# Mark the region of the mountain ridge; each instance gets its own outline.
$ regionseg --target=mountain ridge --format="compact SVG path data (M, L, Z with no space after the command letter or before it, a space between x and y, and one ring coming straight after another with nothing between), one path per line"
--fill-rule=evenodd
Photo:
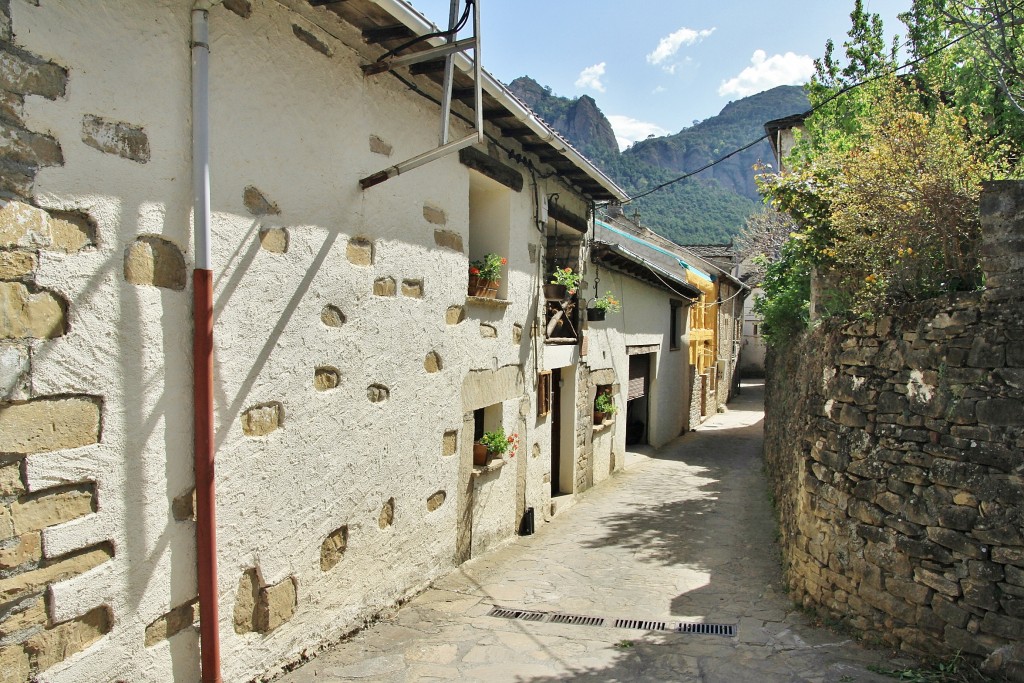
M718 114L668 135L637 141L620 153L610 122L591 97L586 95L573 99L560 96L528 76L521 76L508 85L513 93L632 196L643 192L702 166L762 136L764 122L804 111L810 106L801 86L782 86L728 103ZM768 141L763 141L698 175L631 203L647 227L680 244L718 243L727 242L741 230L748 216L758 209L760 201L754 181L754 163L772 158Z

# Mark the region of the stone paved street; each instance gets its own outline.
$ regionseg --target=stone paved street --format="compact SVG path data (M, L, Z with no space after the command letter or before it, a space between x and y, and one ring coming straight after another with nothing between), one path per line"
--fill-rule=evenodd
M761 468L762 386L748 384L727 412L661 450L629 454L626 471L601 484L533 536L520 538L499 551L465 564L393 615L279 679L283 683L458 680L475 681L701 681L707 683L798 681L892 681L865 668L871 663L885 663L887 652L866 650L850 639L814 627L806 616L795 610L782 589L772 513ZM736 638L500 619L486 615L494 606L605 617L737 624Z

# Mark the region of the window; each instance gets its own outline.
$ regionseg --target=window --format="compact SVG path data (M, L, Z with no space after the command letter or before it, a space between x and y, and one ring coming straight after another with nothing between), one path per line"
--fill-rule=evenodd
M469 203L469 230L468 253L470 261L482 259L491 252L511 261L510 255L511 190L479 173L470 171ZM499 282L497 298L506 299L508 295L508 277L511 266L506 264Z
M571 268L574 273L581 273L580 256L582 248L582 236L572 229L554 220L549 220L546 229L546 245L543 284L550 283L552 274L557 269ZM578 344L582 337L581 333L578 291L570 294L563 300L545 298L545 344Z
M670 317L669 346L670 350L679 350L681 346L680 342L681 336L681 312L683 308L683 302L676 300L670 300Z
M547 415L551 412L552 389L552 373L548 371L539 372L537 387L537 416L542 417Z

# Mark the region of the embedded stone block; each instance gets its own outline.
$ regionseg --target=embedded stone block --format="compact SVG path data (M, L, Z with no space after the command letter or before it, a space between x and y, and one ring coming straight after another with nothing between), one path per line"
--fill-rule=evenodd
M340 327L346 322L346 317L339 308L333 305L325 305L321 312L321 320L323 324L329 327Z
M443 363L439 353L432 351L426 355L424 362L424 368L427 373L435 373L440 372L443 368Z
M456 232L448 230L434 230L434 238L435 244L439 247L448 249L463 254L464 248L462 236Z
M21 282L0 282L0 339L49 339L63 336L66 332L66 313L67 305L63 298L52 292L44 290L34 291Z
M441 456L449 456L453 455L457 452L458 436L458 430L449 430L444 433L442 440Z
M0 580L0 602L5 602L27 594L41 591L47 584L67 579L85 572L111 559L114 555L113 547L108 542L104 544L70 554L56 560L47 562L37 569L12 575Z
M426 505L428 512L432 512L442 506L446 499L446 492L442 490L436 492L429 497L426 502Z
M371 134L368 139L370 152L386 156L390 156L393 150L392 146L376 134Z
M54 138L43 134L32 132L16 127L5 121L0 120L0 156L9 161L34 168L49 166L61 166L64 162L61 146Z
M260 585L256 569L252 568L245 571L240 578L238 586L233 614L234 631L239 634L255 631L255 618L256 606L259 599Z
M402 295L411 298L422 298L424 294L423 289L423 281L415 279L404 279L402 282Z
M27 346L21 345L0 346L0 400L23 400L28 398L30 394L30 380L31 364Z
M29 657L21 645L10 645L12 646L0 647L0 671L4 672L4 681L9 681L13 683L19 683L30 680L30 672Z
M243 432L246 436L257 437L266 435L278 429L283 425L284 411L282 404L275 402L270 402L251 407L243 413L241 420Z
M374 250L372 242L365 238L357 237L349 240L346 247L346 257L351 264L364 267L372 266L374 261Z
M465 319L465 310L464 306L455 305L457 306L451 306L447 309L445 318L447 325L452 326L459 324Z
M24 402L0 405L0 452L25 455L80 447L100 442L101 401L93 397L78 396L57 398L42 398Z
M26 490L21 478L21 474L20 461L15 461L0 466L0 497L11 497L23 495Z
M44 671L74 654L83 651L110 631L113 623L113 617L108 607L102 606L94 609L82 616L55 626L31 637L25 643L24 647L31 664L38 673Z
M486 338L496 338L498 334L495 326L484 323L480 323L480 333L481 337Z
M388 400L390 394L389 390L386 386L378 384L373 384L368 387L367 392L368 399L373 403L381 403Z
M183 253L176 245L165 239L153 235L140 237L126 248L124 255L124 277L127 282L135 285L152 286L180 291L184 289L186 282L186 266Z
M0 280L17 280L26 279L33 275L37 266L36 254L26 252L4 251L0 253Z
M243 204L250 214L257 217L269 215L279 215L281 212L277 204L268 199L260 189L252 185L247 185L243 191Z
M14 545L10 545L0 548L0 570L6 570L14 568L29 562L37 562L41 560L41 536L39 532L33 532L20 535Z
M44 597L40 597L32 601L19 604L20 611L13 610L0 624L0 638L5 638L20 631L31 629L37 629L45 625L48 619ZM1 666L0 671L4 671Z
M247 0L223 0L223 6L243 19L249 18L252 12L251 3Z
M514 344L517 345L521 343L523 335L523 326L519 324L514 324L512 331L512 339Z
M50 230L51 221L50 216L46 211L18 201L0 202L0 248L19 248L32 249L48 247L52 241Z
M145 164L150 160L150 147L148 137L143 127L125 122L107 119L103 117L87 114L82 119L82 140L85 144L102 152L119 156L138 163Z
M430 204L423 204L423 217L430 223L437 225L446 225L447 221L446 215L443 209ZM459 250L461 253L461 237L456 233L449 233L459 238ZM439 233L444 233L449 231L435 231L435 242ZM443 246L439 242L438 246Z
M72 520L95 511L95 499L93 486L78 486L73 488L35 494L31 497L17 500L11 505L11 513L16 533L20 535Z
M254 630L260 633L269 633L293 617L297 606L297 593L295 581L291 576L276 584L266 586L260 589L254 617Z
M976 413L979 424L997 426L1019 426L1024 425L1024 403L1014 399L989 399L980 401L976 405Z
M295 37L322 55L329 57L333 57L333 49L325 42L311 32L293 23L292 28Z
M321 545L320 562L320 567L322 571L328 571L338 564L341 560L347 548L348 536L348 525L339 528L329 534Z
M169 638L197 623L199 614L198 603L198 597L190 602L179 605L152 622L146 627L144 639L144 647L149 647Z
M289 234L286 228L262 228L259 232L259 239L261 248L269 252L282 254L287 253L289 242Z
M318 391L326 391L337 388L340 383L340 373L336 368L330 367L320 367L315 370L314 379L314 388Z
M376 279L373 286L373 294L377 296L390 297L395 297L397 292L395 279L391 277L384 277Z
M67 70L56 64L40 59L20 50L15 50L5 45L0 50L0 89L23 95L39 95L51 101L64 96L67 79Z
M394 522L395 508L395 499L392 497L385 502L378 517L379 529L385 529L391 526Z
M175 521L191 521L196 519L196 491L194 487L172 499L171 510L172 516Z
M97 227L94 221L84 212L52 210L50 224L51 241L53 249L69 253L73 253L90 246L94 246L96 242Z

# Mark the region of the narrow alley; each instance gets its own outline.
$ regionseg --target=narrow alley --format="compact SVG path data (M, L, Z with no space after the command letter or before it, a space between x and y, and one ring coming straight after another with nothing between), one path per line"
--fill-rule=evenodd
M852 640L815 627L787 598L781 581L774 519L761 468L763 386L749 383L728 411L657 452L630 453L626 470L591 491L534 536L521 537L500 550L467 563L389 617L277 680L284 683L451 680L478 681L692 681L731 683L746 681L891 681L865 667L884 663L887 652L866 650ZM736 636L700 635L609 626L617 619L663 622L670 628L680 622L736 625ZM605 618L600 626L530 621L488 616L494 606L519 610Z

